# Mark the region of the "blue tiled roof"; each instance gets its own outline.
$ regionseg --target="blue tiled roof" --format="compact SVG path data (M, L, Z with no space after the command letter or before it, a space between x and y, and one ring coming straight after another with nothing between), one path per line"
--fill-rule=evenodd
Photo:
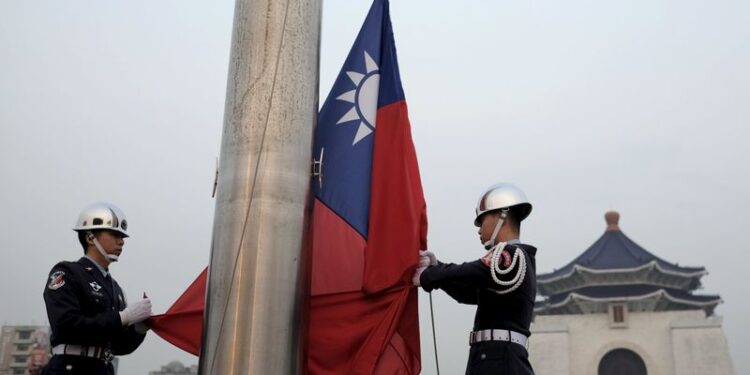
M657 257L634 242L618 229L609 229L599 239L580 255L565 266L550 273L537 275L538 281L543 281L556 278L570 273L575 265L597 270L607 270L635 268L654 261L665 271L690 274L705 272L705 267L682 267Z

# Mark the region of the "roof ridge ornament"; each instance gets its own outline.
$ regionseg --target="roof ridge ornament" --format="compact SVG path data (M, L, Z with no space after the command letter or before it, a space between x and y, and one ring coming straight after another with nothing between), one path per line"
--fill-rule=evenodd
M620 231L619 224L619 220L620 216L619 212L612 210L605 212L605 221L607 225L606 230L609 231Z

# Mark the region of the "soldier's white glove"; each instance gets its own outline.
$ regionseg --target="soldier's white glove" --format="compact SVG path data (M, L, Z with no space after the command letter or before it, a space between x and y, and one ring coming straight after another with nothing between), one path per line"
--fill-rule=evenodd
M424 250L419 251L420 256L417 268L412 278L413 285L420 286L420 278L422 273L426 268L430 266L434 266L438 264L436 257L432 252Z
M128 326L137 323L139 323L149 318L152 314L151 306L151 302L149 298L145 298L137 301L127 306L124 310L120 311L120 315L123 326Z
M421 285L420 280L421 275L423 271L428 267L426 266L419 266L415 271L415 272L412 278L413 285L418 287Z
M420 253L420 263L419 261L420 266L434 266L438 264L437 258L436 258L435 254L429 251L425 250L420 250L419 255Z

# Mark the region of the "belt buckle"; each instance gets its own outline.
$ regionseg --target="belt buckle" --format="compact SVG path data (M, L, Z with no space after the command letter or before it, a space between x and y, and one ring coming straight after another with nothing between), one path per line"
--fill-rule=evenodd
M103 359L105 363L105 364L109 364L113 361L115 357L110 349L105 349L103 355Z
M512 342L512 331L508 330L500 330L502 341Z
M490 341L493 339L492 334L492 330L490 329L488 330L484 330L480 331L481 339L481 341Z

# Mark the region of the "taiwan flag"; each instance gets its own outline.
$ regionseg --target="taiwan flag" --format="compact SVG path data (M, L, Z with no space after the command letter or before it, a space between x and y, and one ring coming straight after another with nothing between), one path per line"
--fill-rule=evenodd
M315 375L348 375L369 374L386 375L419 374L420 356L417 293L411 282L420 249L426 249L426 210L403 90L401 86L387 0L375 0L346 61L319 115L313 150L316 160L316 174L312 185L313 198L311 228L312 269L309 326L307 338L307 373ZM206 269L165 314L152 317L150 321L153 330L166 340L197 356L200 350L206 282Z
M200 354L203 323L208 268L205 268L173 305L163 314L152 316L147 322L151 329L162 338L176 346L196 356Z
M420 249L426 249L426 208L410 128L405 97L401 84L387 0L375 0L334 85L319 114L313 149L316 165L312 188L313 196L311 228L312 242L311 302L308 336L308 373L313 374L419 374L420 356L417 290L410 284Z

